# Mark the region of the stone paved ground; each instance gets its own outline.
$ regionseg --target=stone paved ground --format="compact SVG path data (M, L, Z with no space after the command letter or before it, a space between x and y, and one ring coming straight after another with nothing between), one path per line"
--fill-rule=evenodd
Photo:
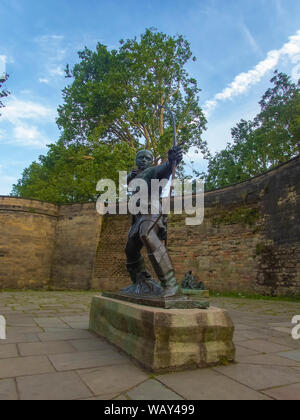
M212 305L228 309L236 325L235 341L237 349L237 364L209 369L200 369L160 375L153 375L139 367L124 354L88 330L89 305L94 292L2 292L0 296L0 314L7 318L7 340L0 340L0 399L65 399L69 400L82 399L150 400L255 399L300 399L300 341L291 339L291 320L294 315L300 315L300 303L276 302L226 298L212 298Z

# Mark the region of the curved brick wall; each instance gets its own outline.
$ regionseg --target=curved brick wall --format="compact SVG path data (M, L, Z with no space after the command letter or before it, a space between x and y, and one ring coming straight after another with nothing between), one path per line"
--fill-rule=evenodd
M205 194L205 220L201 226L194 227L186 226L184 220L185 216L169 216L168 242L169 248L179 281L183 279L186 272L191 269L209 288L221 291L238 291L255 292L273 295L300 295L300 158L298 157L266 174L237 185ZM93 284L94 288L117 290L129 282L124 265L124 249L130 221L129 216L105 216L95 266Z
M298 157L266 174L240 184L205 194L205 220L201 226L193 227L184 225L184 216L169 216L169 248L176 270L178 280L182 280L185 272L190 269L210 288L216 290L235 290L276 295L300 295L300 158ZM0 288L40 287L115 290L130 283L125 268L124 248L130 223L130 216L106 216L102 219L95 211L95 203L56 206L48 203L0 196Z

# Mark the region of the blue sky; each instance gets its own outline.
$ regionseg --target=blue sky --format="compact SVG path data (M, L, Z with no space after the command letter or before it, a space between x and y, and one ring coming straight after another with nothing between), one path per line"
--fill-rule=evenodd
M0 120L0 195L9 194L13 183L21 176L23 169L47 151L46 145L58 139L59 133L55 121L57 108L62 102L61 91L66 84L63 72L66 64L74 64L77 60L77 52L86 46L94 50L98 41L112 48L117 48L119 39L137 37L149 26L172 35L179 33L187 37L197 61L187 66L191 76L195 77L202 90L200 102L209 117L205 136L212 151L223 149L230 140L230 130L241 118L250 119L258 112L257 103L269 85L269 80L276 68L289 74L295 79L300 78L300 0L135 0L88 0L84 2L77 0L0 0L0 74L5 67L10 76L7 86L11 92ZM188 159L198 159L195 165L198 169L203 167L203 161L191 152Z

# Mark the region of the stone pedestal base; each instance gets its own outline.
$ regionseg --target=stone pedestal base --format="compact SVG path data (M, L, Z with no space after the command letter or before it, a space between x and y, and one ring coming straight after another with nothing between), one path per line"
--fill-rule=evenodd
M122 300L136 304L145 306L156 307L166 309L205 309L209 308L209 300L206 298L202 298L202 295L191 295L179 294L172 297L148 297L142 296L128 295L118 292L103 292L102 297L113 298L111 299Z
M93 298L90 316L90 330L105 338L137 360L145 367L154 372L162 372L179 370L187 368L204 367L227 363L234 360L235 354L233 339L234 326L227 312L221 309L212 307L208 309L165 309L139 305L128 302L100 296Z

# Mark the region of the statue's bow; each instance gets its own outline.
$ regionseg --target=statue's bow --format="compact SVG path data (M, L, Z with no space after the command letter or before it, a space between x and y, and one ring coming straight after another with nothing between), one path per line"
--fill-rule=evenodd
M176 145L177 145L176 140L176 127L175 118L173 113L169 108L165 106L159 105L159 108L165 109L170 115L172 120L173 132L173 142L172 149L175 149ZM172 180L170 188L170 195L171 193L173 184L175 177L176 165L176 161L175 159L172 163Z
M172 149L175 149L177 145L176 140L176 127L175 118L173 113L169 108L165 106L159 105L159 108L164 109L169 113L172 119L173 131L173 142ZM172 178L170 186L169 193L168 197L170 198L172 191L175 177L176 167L176 161L175 159L172 163ZM149 235L152 230L158 223L162 216L162 212L160 214L153 225L150 228L147 234Z

